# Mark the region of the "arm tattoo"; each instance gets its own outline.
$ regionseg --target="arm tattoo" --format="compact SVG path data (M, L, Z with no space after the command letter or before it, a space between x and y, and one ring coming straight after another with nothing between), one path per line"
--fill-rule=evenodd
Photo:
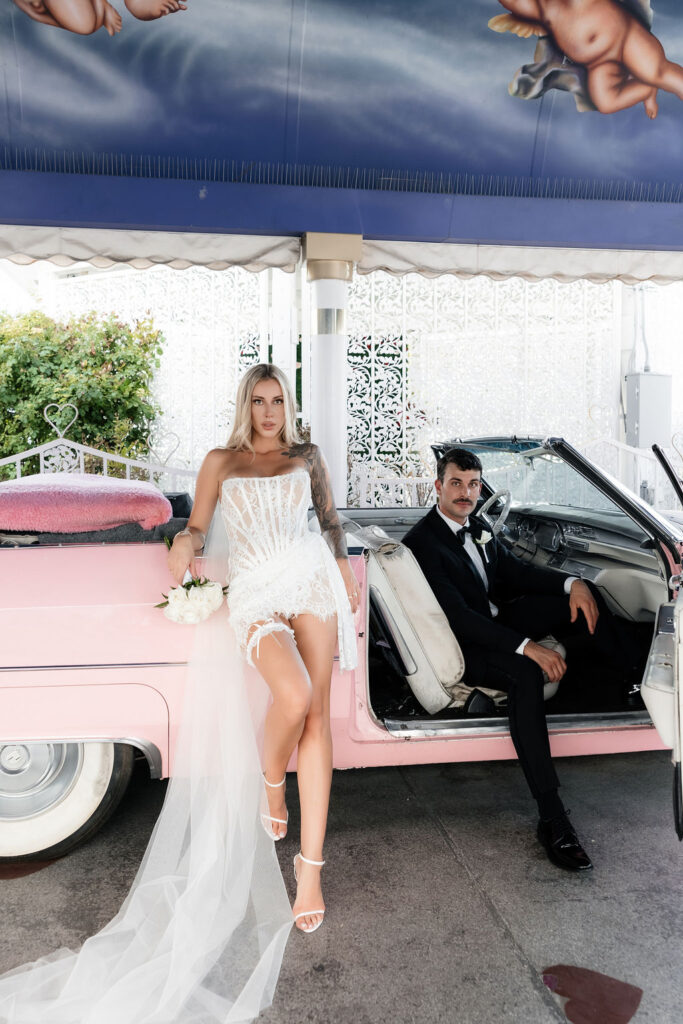
M283 453L290 459L298 458L303 460L310 475L313 504L320 526L321 532L326 538L336 559L348 557L344 531L339 521L330 482L329 474L320 450L315 444L303 443L292 446Z

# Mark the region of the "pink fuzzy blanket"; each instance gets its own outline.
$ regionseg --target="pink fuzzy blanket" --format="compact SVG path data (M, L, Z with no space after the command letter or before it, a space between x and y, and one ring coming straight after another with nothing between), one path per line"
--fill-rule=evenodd
M154 484L143 481L125 480L95 475L62 473L25 476L17 480L0 482L0 530L40 532L75 533L107 529L130 523L139 523L143 529L151 529L168 521L172 514L171 504Z

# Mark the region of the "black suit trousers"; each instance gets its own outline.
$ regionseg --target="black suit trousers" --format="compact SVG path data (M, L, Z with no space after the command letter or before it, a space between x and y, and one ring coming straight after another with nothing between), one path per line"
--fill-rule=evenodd
M489 649L465 647L463 651L466 664L465 682L470 685L502 690L508 694L508 712L511 737L530 790L536 800L542 794L558 788L559 782L552 762L544 706L543 688L544 684L543 673L539 666L526 656Z
M511 738L534 799L558 787L559 783L551 757L543 695L544 678L541 668L527 656L500 651L478 645L462 644L466 667L464 681L470 685L502 690L508 694L508 708ZM584 615L580 612L575 623L570 623L569 596L527 595L502 605L499 611L499 621L520 631L536 642L550 633L560 640L573 635L589 635ZM630 655L616 621L598 591L591 586L599 611L598 623L590 642L597 656L608 658L626 671L629 664Z

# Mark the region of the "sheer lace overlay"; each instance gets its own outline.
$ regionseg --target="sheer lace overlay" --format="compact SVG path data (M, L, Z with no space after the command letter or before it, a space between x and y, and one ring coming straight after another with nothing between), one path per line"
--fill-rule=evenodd
M114 920L75 951L62 948L0 977L0 1024L244 1024L255 1019L272 998L293 916L272 842L261 827L258 804L265 796L257 739L261 733L270 695L258 672L245 664L231 629L226 606L196 628L170 782L163 807L132 888ZM205 548L207 574L214 579L226 578L228 568L227 536L221 516L216 512Z
M346 591L336 562L323 538L309 530L307 513L311 503L310 476L304 468L276 477L236 477L225 480L222 488L221 511L230 542L230 561L228 601L231 623L241 649L251 665L253 652L265 635L279 631L293 632L286 620L307 612L323 620L337 615L340 666L345 670L356 666L355 630Z

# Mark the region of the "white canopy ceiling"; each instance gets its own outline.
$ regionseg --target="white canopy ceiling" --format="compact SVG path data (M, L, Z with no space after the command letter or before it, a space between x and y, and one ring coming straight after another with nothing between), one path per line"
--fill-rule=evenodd
M101 269L117 264L127 264L137 269L144 269L157 265L165 265L175 269L185 269L191 266L203 266L219 271L236 265L255 272L274 267L292 273L300 258L301 243L299 238L256 235L239 235L58 227L2 225L0 229L0 256L22 266L40 260L47 260L59 266L69 266L77 262L87 262Z
M44 259L62 267L85 261L99 268L125 263L139 270L162 264L177 270L201 265L218 271L237 265L254 272L274 267L292 273L302 254L300 237L196 233L10 225L0 225L0 256L22 266ZM501 246L489 245L365 240L358 272L364 275L380 269L396 275L415 273L430 277L450 274L467 279L481 274L500 280L517 276L533 281L551 278L564 282L586 279L599 283L617 279L629 285L647 281L663 284L683 280L683 252Z
M683 252L524 247L487 245L364 240L363 255L357 269L362 275L381 270L397 275L416 273L430 277L450 274L464 278L485 275L498 280L516 276L532 281L551 278L564 282L585 279L598 283L616 279L630 285L648 281L663 284L683 280Z

